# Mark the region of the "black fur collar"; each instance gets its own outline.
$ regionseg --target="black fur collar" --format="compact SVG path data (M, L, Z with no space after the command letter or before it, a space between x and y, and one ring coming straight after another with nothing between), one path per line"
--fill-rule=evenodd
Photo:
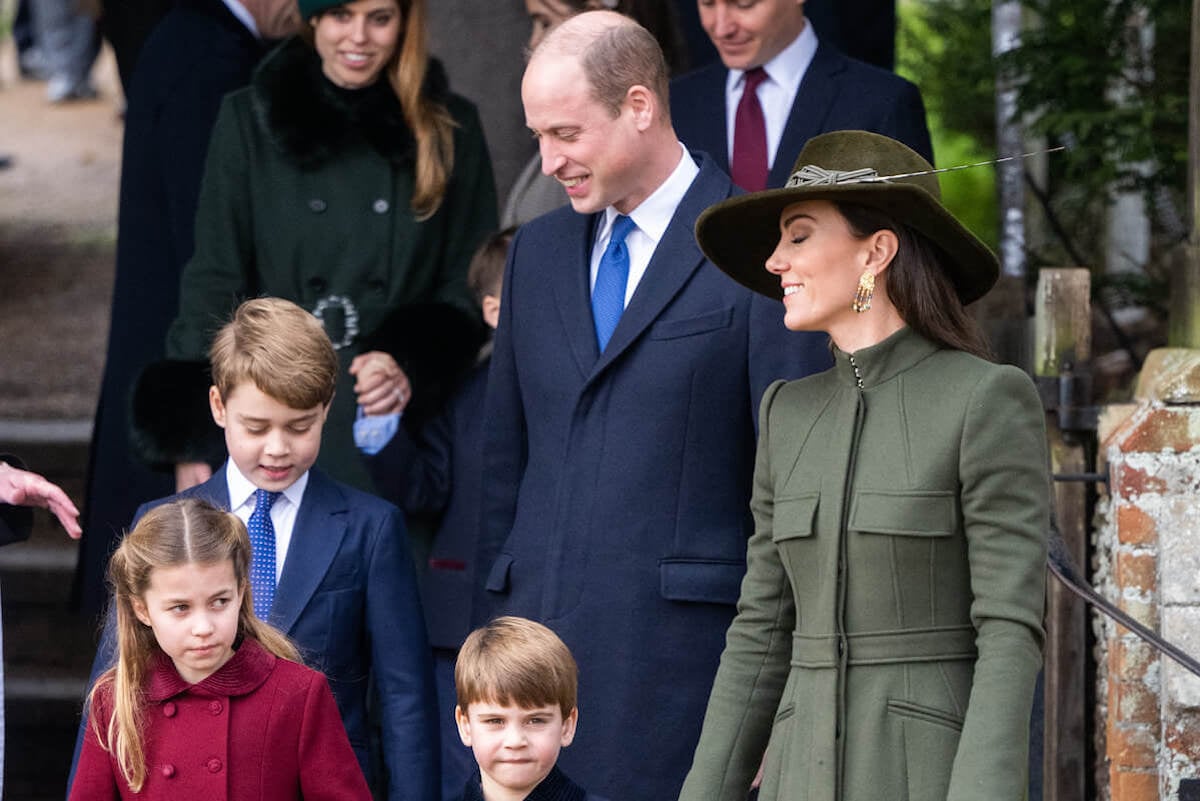
M353 147L366 143L386 158L398 164L411 163L415 153L415 141L405 121L399 101L386 78L382 77L371 86L360 90L346 90L333 85L322 73L320 60L314 49L298 38L292 38L279 46L259 65L252 82L252 101L256 114L273 141L288 158L304 169L317 167ZM444 102L448 92L448 83L441 64L431 59L424 86L427 95Z

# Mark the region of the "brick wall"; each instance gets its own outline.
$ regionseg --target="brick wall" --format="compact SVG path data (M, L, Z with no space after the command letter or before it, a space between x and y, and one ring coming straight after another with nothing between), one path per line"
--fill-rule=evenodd
M1163 350L1150 355L1140 380L1137 404L1110 412L1101 427L1101 452L1111 476L1106 521L1097 534L1097 585L1137 621L1180 644L1189 653L1200 655L1200 406L1191 405L1200 400L1200 352ZM1120 626L1106 620L1101 623L1100 695L1107 783L1103 795L1113 801L1191 801L1200 787L1200 681Z

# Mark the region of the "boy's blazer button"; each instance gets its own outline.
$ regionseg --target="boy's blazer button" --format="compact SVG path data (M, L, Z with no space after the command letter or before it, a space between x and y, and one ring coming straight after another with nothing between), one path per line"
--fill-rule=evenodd
M163 777L169 779L174 777L176 771L174 766L171 764L165 764L161 766L160 772Z
M215 716L220 715L223 710L223 706L221 702L216 700L214 700L209 703L208 707L211 714Z
M206 764L208 770L212 773L217 773L221 771L223 767L221 760L214 757L209 759Z
M162 710L164 715L169 718L174 717L176 713L176 706L174 702L168 702L163 705Z
M380 198L373 201L372 208L376 214L384 214L389 210L390 206L389 202L386 199Z
M321 213L325 211L327 207L327 203L323 200L319 198L313 198L308 203L310 210L315 213Z

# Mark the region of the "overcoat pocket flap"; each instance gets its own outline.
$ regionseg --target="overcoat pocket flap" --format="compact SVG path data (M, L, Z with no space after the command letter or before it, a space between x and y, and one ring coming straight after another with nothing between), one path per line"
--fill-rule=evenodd
M776 542L797 538L812 536L815 515L820 495L815 492L802 495L776 498L774 505L772 539Z
M676 558L660 560L660 595L667 600L727 604L732 605L737 603L740 593L741 584L746 568L743 561Z
M502 553L497 556L488 575L485 586L488 591L497 592L507 592L509 583L509 571L514 560L510 554Z
M924 491L906 492L859 490L855 495L851 510L849 530L862 532L924 537L949 537L957 528L958 514L958 503L956 495L951 491Z
M662 320L654 324L648 331L648 337L652 339L670 339L684 337L729 327L732 321L734 308L730 307L686 318Z

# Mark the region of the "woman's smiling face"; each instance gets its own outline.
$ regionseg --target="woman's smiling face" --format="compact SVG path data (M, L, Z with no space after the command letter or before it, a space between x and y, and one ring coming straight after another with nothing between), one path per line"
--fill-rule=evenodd
M858 280L866 268L869 255L869 243L854 236L846 220L833 203L821 199L790 204L780 214L780 241L765 266L768 271L778 276L784 292L785 326L794 331L824 331L832 334L840 327L854 323L856 314L850 307Z
M358 89L373 84L396 53L403 28L398 0L355 0L328 10L313 18L315 47L321 59L323 73L335 85L348 89Z

